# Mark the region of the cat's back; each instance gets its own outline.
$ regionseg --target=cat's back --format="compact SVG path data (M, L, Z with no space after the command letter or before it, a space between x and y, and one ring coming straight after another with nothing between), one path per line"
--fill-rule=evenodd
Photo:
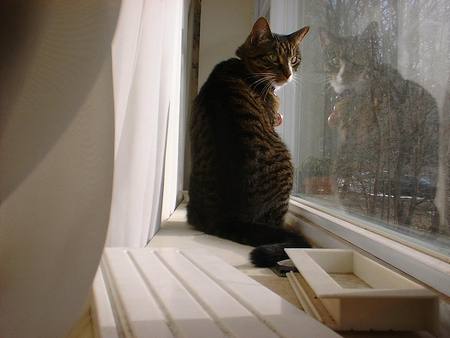
M426 88L414 81L403 77L400 71L388 64L384 64L379 67L378 75L372 85L385 94L392 97L392 101L388 101L390 105L409 105L416 108L411 110L410 113L414 110L420 112L423 110L428 114L430 110L435 109L436 101Z
M232 58L216 65L203 85L194 101L191 118L190 133L192 145L193 169L198 168L199 162L205 163L214 162L215 155L212 148L215 140L219 134L229 132L231 127L229 121L232 117L233 113L233 109L229 109L237 99L237 96L241 97L246 95L250 97L247 93L248 89L243 80L245 77L245 67L239 59ZM208 156L197 157L207 152Z
M404 78L399 71L390 66L386 65L383 72L385 80L378 86L385 94L388 100L386 100L384 109L388 114L397 113L398 117L397 127L399 128L399 134L404 138L412 139L425 137L429 141L433 140L432 144L437 140L439 123L438 110L436 101L429 91L423 86L409 79ZM436 149L427 149L432 152Z
M226 178L227 172L235 172L237 161L231 159L237 155L237 141L236 128L233 122L234 109L233 105L239 97L248 96L248 89L243 80L246 76L244 66L239 59L232 58L217 64L203 85L194 101L190 122L191 162L191 170L189 186L190 200L188 206L188 217L189 223L205 231L208 224L221 217L222 210L221 206L224 202L223 190L224 181L231 188L236 180Z
M194 158L205 150L216 146L222 150L222 154L210 154L212 158L196 158L207 163L213 161L215 157L220 156L225 160L235 155L237 148L241 148L237 143L242 137L242 132L249 123L260 126L264 134L271 134L273 129L267 116L270 105L266 105L261 99L249 83L252 76L248 71L241 60L232 58L216 65L201 89L194 102L191 119L191 125L190 129L192 146L192 154Z
M240 60L230 59L217 65L212 72L200 91L194 103L191 122L191 151L190 200L188 208L188 216L190 224L196 225L212 223L217 224L217 220L232 217L239 219L255 219L265 223L280 224L282 220L292 184L292 166L288 149L274 129L273 116L277 106L273 94L261 95L251 83L256 80L248 73ZM272 216L260 215L266 211ZM276 204L276 211L271 210Z
M236 58L231 58L216 65L199 92L194 103L194 110L205 108L209 104L219 101L222 106L229 100L232 100L238 92L242 95L249 94L249 89L245 79L250 76L242 61Z
M219 163L232 156L230 148L237 146L231 143L237 139L231 135L237 132L233 121L235 117L235 102L244 97L251 99L248 88L243 79L247 76L245 67L240 59L232 58L216 65L203 85L194 101L191 117L190 128L191 154L192 163L190 189L192 194L211 197L212 193L217 189L217 179L218 173L228 166L223 163ZM225 144L224 140L231 140L229 145Z

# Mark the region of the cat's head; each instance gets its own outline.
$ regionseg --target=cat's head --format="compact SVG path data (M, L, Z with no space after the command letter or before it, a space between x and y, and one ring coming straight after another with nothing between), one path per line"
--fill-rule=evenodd
M326 30L322 29L319 32L321 44L324 52L325 62L325 71L329 77L330 84L338 95L347 90L354 90L358 91L366 87L371 74L377 61L375 55L377 47L376 47L378 24L372 21L360 35L345 37L339 37Z
M289 35L280 35L272 33L266 18L260 17L255 23L250 34L244 43L237 49L236 54L245 64L249 71L264 78L271 83L273 87L278 87L283 85L292 79L293 73L300 67L301 57L299 46L309 30L307 26Z

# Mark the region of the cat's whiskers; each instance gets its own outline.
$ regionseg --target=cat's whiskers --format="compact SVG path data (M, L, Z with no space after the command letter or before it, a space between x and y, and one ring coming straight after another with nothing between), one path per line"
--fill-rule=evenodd
M300 85L302 80L302 77L300 73L295 73L293 77L293 81L295 85Z
M263 92L264 90L264 89L268 84L269 83L271 82L267 80L263 80L265 81L262 81L253 85L254 86L250 86L251 88L254 87L256 90L256 88L258 85L262 85L263 87L264 88L260 91Z
M274 76L265 86L262 93L264 94L263 97L263 101L265 101L268 94L273 86L273 85L275 81Z
M245 79L254 78L260 78L262 76L267 76L274 75L270 72L261 72L259 73L254 73L249 75L245 77Z
M303 77L298 73L295 73L293 77L293 82L295 86L297 86L301 85L303 81Z
M271 79L267 76L260 78L255 81L251 84L250 83L250 87L255 87L260 84L266 81L268 81Z
M247 78L250 77L255 77L263 75L273 75L273 73L271 72L258 72L251 74L247 76Z
M260 77L255 81L250 84L250 88L252 88L264 83L267 82L264 86L263 89L263 93L267 84L269 84L271 85L273 81L273 74L271 73L257 73L253 75Z
M327 75L321 79L318 83L321 85L323 85L325 89L327 89L331 87L330 80L331 82L331 78L332 79L330 75Z

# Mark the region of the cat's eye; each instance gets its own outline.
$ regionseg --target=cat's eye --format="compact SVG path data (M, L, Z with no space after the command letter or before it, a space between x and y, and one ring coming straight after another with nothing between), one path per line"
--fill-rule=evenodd
M291 58L291 64L295 64L299 62L299 58L296 56L295 56Z
M334 66L338 66L340 62L339 63L339 58L337 57L333 57L332 59L331 57L330 63Z
M270 54L266 56L266 59L271 62L277 62L278 60L277 56L274 54Z

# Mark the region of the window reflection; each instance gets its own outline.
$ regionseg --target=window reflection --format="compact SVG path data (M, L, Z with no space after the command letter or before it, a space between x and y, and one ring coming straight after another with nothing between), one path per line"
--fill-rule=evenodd
M450 72L450 26L447 19L450 15L450 4L446 1L336 1L302 1L302 23L315 27L316 35L303 49L304 63L302 84L298 89L296 114L300 115L295 138L285 138L291 149L298 149L294 157L297 170L295 193L326 206L342 208L347 214L356 215L378 225L405 235L424 240L434 247L449 248L450 188L449 168Z

